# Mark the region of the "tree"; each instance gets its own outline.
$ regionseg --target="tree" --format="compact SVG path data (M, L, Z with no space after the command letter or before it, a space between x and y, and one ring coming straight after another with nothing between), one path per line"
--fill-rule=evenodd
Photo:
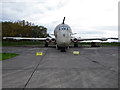
M41 38L39 37L43 38L49 36L47 33L47 28L43 26L37 26L39 25L34 26L36 25L32 26L30 25L32 24L27 21L26 23L25 20L22 21L14 22L2 22L2 36L5 37L30 37Z

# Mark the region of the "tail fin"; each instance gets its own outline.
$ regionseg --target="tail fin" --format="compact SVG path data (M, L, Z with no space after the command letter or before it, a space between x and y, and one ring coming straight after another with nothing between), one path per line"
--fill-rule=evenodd
M65 18L65 16L62 23L63 24L64 24Z

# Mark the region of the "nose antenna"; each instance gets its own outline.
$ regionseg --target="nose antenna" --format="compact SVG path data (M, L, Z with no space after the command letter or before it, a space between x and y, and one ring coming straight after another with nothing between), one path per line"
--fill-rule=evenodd
M65 18L65 16L62 23L63 24L64 24Z

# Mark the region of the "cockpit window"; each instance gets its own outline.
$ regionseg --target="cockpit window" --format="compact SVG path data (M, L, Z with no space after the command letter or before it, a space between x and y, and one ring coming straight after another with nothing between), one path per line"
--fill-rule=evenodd
M62 26L58 28L60 29L58 30L68 30L70 28L66 26Z
M70 27L67 25L59 25L55 28L56 32L60 30L66 30L70 32L72 32Z

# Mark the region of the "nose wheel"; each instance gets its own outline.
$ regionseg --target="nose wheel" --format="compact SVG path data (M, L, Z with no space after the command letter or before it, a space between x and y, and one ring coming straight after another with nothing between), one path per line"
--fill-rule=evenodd
M62 47L61 50L61 52L66 52L66 48L64 47Z

